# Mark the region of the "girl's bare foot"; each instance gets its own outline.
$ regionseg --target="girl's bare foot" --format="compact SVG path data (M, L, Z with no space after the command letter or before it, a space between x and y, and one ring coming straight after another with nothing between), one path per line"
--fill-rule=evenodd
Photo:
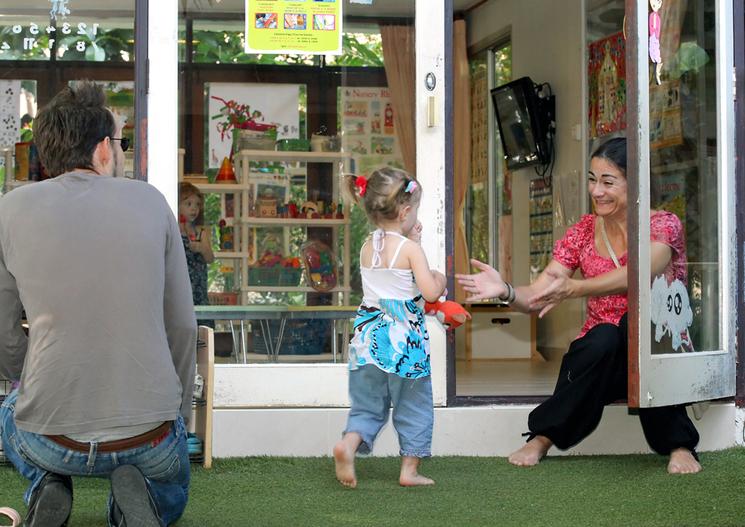
M536 466L546 454L553 444L547 437L539 435L530 440L521 448L510 455L508 459L511 464L518 466Z
M420 463L420 459L412 456L404 456L402 459L401 471L400 473L399 484L405 487L431 485L434 485L434 480L421 475L418 472L418 467Z
M362 440L358 433L347 433L334 447L333 452L335 464L336 477L341 484L350 488L356 488L357 483L354 463L356 451Z
M700 472L702 468L700 464L689 450L685 448L678 448L671 452L667 469L669 474L692 474Z

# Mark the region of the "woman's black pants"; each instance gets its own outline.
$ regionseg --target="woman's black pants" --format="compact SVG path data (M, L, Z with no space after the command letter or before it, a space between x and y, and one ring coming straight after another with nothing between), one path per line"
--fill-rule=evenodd
M599 423L605 406L619 399L625 399L627 395L627 318L624 314L618 327L611 324L601 324L593 328L581 338L574 341L563 358L558 379L553 395L530 413L528 423L531 435L541 435L547 437L560 449L567 449L575 445L592 433ZM673 450L681 447L694 451L699 439L698 432L688 416L684 405L653 408L639 408L639 416L645 437L651 448L658 454L667 455Z

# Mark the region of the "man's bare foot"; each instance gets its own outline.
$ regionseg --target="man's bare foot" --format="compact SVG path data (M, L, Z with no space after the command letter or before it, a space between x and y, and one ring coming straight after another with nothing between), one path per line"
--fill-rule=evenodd
M333 452L335 464L336 477L341 484L350 488L356 488L357 482L355 470L355 452L361 441L358 434L352 433L347 435L334 446Z
M512 464L518 466L536 466L546 454L553 444L546 436L536 436L518 450L514 452L509 456L508 461Z
M685 448L678 448L671 452L667 469L669 474L692 474L700 472L702 468L699 462L697 461L689 450Z
M412 456L403 456L402 461L399 483L402 486L406 487L430 485L434 485L434 480L421 475L418 472L418 468L420 463L420 459Z

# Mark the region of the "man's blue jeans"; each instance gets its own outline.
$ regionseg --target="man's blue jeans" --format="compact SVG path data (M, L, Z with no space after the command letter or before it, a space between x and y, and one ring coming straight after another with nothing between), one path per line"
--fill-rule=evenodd
M162 522L166 525L173 523L182 515L187 503L190 478L190 469L186 439L187 435L183 419L179 417L166 438L154 446L150 444L118 452L100 453L96 452L96 443L91 443L91 451L87 453L70 450L52 441L45 436L17 429L14 420L17 391L12 391L0 407L0 434L5 455L22 475L31 481L24 497L27 506L31 496L47 472L72 476L108 477L114 469L121 465L135 465L145 477L155 507ZM109 497L109 519L112 501Z

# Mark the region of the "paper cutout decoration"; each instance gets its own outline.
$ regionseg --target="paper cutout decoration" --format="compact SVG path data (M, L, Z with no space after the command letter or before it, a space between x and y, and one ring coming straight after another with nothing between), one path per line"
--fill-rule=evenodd
M661 81L660 77L662 68L662 62L660 46L661 29L662 25L661 17L659 11L662 6L662 0L650 0L650 4L652 11L649 15L648 23L649 29L649 55L651 60L655 65L655 79L657 84L660 85Z
M672 351L693 351L693 347L688 330L693 321L693 313L685 285L678 279L669 284L664 276L659 276L654 280L651 290L651 320L655 328L654 339L659 343L666 334L672 338Z

